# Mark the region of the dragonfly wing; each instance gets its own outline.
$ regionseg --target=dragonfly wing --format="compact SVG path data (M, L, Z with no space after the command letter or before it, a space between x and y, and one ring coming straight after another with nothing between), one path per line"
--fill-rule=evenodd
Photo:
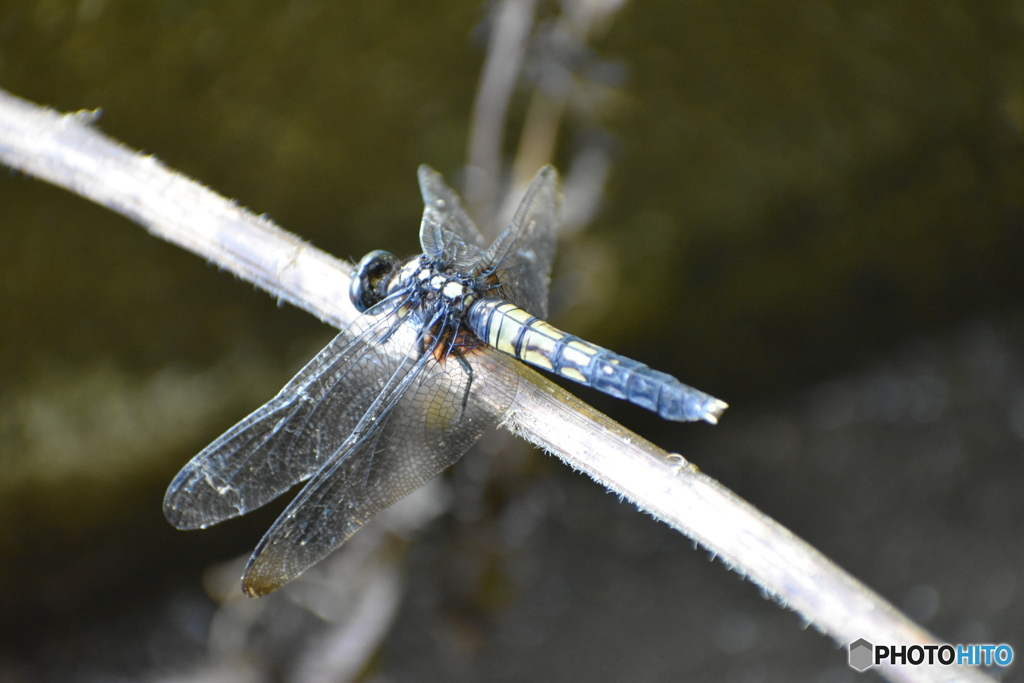
M164 498L164 514L175 527L186 529L205 527L258 508L323 467L380 393L382 388L404 361L393 345L402 343L395 329L406 327L394 311L362 317L317 354L274 398L234 426L193 458L172 481ZM379 305L395 308L389 301ZM407 353L414 345L406 341Z
M495 240L477 266L478 273L493 270L502 286L504 298L540 318L546 318L550 276L556 245L556 235L559 224L560 200L557 171L551 166L544 166L536 175L519 206L508 228Z
M459 266L477 261L483 253L486 243L477 227L462 208L460 197L445 183L441 174L422 164L417 171L424 207L420 231L420 239L424 254L435 260L452 262Z
M459 459L486 429L495 426L513 399L516 388L513 360L489 347L468 350L463 356L472 369L472 380L455 356L440 362L429 356L422 368L412 370L412 381L391 408L377 419L380 427L364 438L348 444L334 454L329 464L317 473L286 509L263 538L249 562L243 580L243 589L250 595L262 595L283 585L341 545L368 519L421 486ZM513 372L494 372L498 364Z

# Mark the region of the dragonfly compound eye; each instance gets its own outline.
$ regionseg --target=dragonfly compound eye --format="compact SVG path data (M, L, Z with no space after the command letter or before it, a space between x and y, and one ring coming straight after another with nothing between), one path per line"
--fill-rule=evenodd
M390 277L400 265L399 259L388 251L376 250L365 255L358 264L352 278L350 286L350 298L353 304L360 312L364 312L385 298Z

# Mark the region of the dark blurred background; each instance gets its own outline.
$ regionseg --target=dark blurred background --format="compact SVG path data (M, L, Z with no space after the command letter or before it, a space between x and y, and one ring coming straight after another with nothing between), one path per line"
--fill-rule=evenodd
M690 0L626 5L585 45L573 76L583 84L564 112L554 162L567 172L581 149L600 149L610 164L597 217L562 243L552 294L554 323L724 398L733 406L718 427L665 424L631 406L581 390L587 400L665 448L679 452L799 534L946 641L1024 644L1024 465L1024 144L1024 2L1006 0L745 2ZM302 680L295 662L309 641L211 655L209 620L222 612L199 580L207 566L250 552L280 507L200 533L175 532L160 514L163 489L187 458L275 392L334 331L97 206L14 172L0 177L0 680ZM339 3L305 1L35 0L0 4L0 88L60 111L101 108L99 127L340 257L356 259L374 247L412 255L421 207L414 170L425 161L460 186L492 7L472 1ZM369 680L853 680L843 652L681 537L545 456L501 438L467 457L447 479L453 508L396 551L401 578L394 625L360 675ZM504 150L511 154L530 103L527 84L513 95ZM560 14L558 4L537 7L540 28Z

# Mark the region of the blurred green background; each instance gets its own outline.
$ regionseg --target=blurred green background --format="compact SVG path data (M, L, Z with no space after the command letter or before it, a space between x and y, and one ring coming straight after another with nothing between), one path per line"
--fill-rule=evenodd
M616 74L597 103L569 108L554 163L565 165L582 140L602 135L613 162L601 210L591 227L568 238L556 267L554 323L723 397L734 406L718 430L664 425L628 406L586 393L598 406L762 503L781 487L807 507L783 520L801 534L818 529L815 512L842 506L811 477L799 485L774 461L755 462L779 433L756 412L859 369L910 339L945 339L967 321L1012 319L1024 293L1024 1L905 2L806 0L782 2L695 1L628 3L590 47ZM0 633L0 670L20 680L46 680L45 649L90 628L115 632L123 614L194 583L204 564L252 549L273 514L198 534L175 533L161 518L160 501L165 483L198 449L267 398L333 334L330 329L120 218L62 191L10 172L0 179ZM0 88L60 111L101 108L100 128L130 147L141 149L339 257L357 259L372 248L414 254L420 208L414 169L425 161L458 184L485 47L487 7L469 1L344 3L147 0L39 0L0 4ZM653 524L550 464L540 466L608 517L624 514L633 535ZM843 674L844 656L787 618L795 642L810 641ZM1020 491L1019 446L999 451L1009 470L992 472ZM680 562L707 563L682 539L666 531L653 544L679 545ZM1009 505L998 518L1019 545L1020 506ZM509 111L512 132L525 115L527 94L519 90ZM697 569L709 582L737 583L715 566ZM1008 553L1011 584L1022 582L1020 555ZM619 553L611 537L579 551ZM737 438L745 417L767 429ZM868 459L846 463L850 473L873 467ZM740 600L758 603L755 591L739 589ZM141 654L122 669L145 669ZM541 19L554 15L554 5L540 5Z

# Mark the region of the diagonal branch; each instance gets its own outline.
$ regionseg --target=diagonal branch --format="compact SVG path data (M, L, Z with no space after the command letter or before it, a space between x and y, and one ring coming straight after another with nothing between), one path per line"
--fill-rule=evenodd
M936 639L799 538L677 455L670 455L613 422L535 372L520 367L520 389L503 425L566 462L696 541L838 643L845 644L862 637L879 644L939 644ZM173 172L151 156L140 155L91 128L91 113L61 115L0 91L0 162L74 192L135 220L156 236L183 247L336 326L345 328L357 315L347 299L349 266L193 181ZM883 667L882 672L893 681L990 681L976 669L936 666Z

